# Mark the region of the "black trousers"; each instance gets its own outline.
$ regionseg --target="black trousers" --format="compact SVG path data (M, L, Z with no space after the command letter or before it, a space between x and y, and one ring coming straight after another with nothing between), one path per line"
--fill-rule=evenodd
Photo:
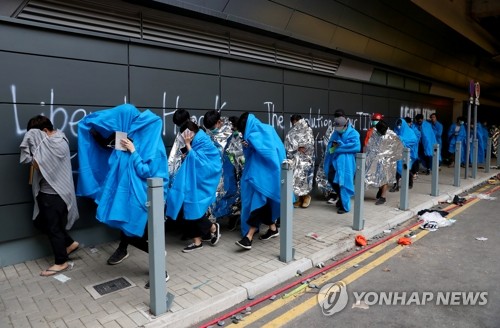
M247 220L247 224L252 227L256 228L260 228L260 224L263 224L270 225L274 223L272 219L272 209L271 205L269 201L267 201L265 205L259 208L258 208L251 212L249 217Z
M121 231L120 234L120 243L118 247L121 251L126 251L128 247L128 245L131 245L147 253L149 249L148 244L148 225L146 224L145 230L143 236L141 237L136 237L128 236Z
M53 251L56 265L64 264L68 259L67 251L66 248L71 245L74 241L69 235L66 230L67 218L68 213L66 204L60 196L56 194L47 194L40 192L37 197L38 206L40 211L34 222L35 227L47 235Z
M340 189L340 185L336 183L333 182L335 177L336 171L333 166L334 165L330 165L327 179L330 184L335 192L337 193L338 197L339 204L342 204L341 194Z
M184 237L189 238L201 237L209 233L213 223L210 220L208 214L204 214L201 218L193 220L184 220Z

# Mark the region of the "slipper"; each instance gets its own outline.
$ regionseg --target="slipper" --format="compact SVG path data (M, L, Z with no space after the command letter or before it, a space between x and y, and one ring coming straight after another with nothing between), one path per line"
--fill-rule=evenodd
M55 275L63 272L68 270L69 268L69 264L66 268L59 270L47 269L41 272L40 275L40 276L45 277L47 277ZM47 272L49 274L43 274L43 272Z

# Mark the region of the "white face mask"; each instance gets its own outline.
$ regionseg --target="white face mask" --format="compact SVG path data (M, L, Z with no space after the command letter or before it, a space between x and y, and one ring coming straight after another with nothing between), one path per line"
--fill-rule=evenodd
M345 126L337 126L339 127L335 127L335 131L340 134L344 133L347 127Z

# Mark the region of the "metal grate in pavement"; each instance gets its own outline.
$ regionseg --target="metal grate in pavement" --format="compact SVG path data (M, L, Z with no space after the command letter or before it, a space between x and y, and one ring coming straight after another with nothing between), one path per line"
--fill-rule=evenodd
M125 277L119 277L106 281L93 285L86 286L85 288L92 296L95 299L102 297L109 294L136 286L132 281Z

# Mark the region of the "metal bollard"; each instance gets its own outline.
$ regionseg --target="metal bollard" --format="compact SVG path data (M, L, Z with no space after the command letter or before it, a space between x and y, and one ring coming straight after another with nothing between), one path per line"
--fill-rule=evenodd
M403 210L407 210L409 207L409 202L408 195L409 191L408 187L409 183L410 158L410 148L403 148L402 171L401 176L400 199L400 204L399 209Z
M280 261L287 263L293 260L294 253L293 244L293 222L293 169L288 162L284 161L281 165L281 169L280 210Z
M166 261L165 254L164 213L163 182L163 178L147 178L148 192L148 240L149 262L150 298L150 304L151 312L156 316L163 314L167 311L165 272Z
M432 170L431 191L431 196L438 196L439 194L438 181L439 183L439 155L440 153L439 144L434 144L433 150L432 165Z
M454 186L459 187L461 183L460 177L461 159L461 143L459 142L457 142L455 148L455 157L454 176Z
M485 169L485 173L489 173L490 172L491 160L492 138L488 138L487 142L486 157Z
M478 165L478 141L476 138L473 143L473 147L472 170L472 178L475 179L476 179L477 175Z
M366 153L356 153L356 162L355 185L355 199L353 213L353 230L361 231L364 227L364 193L365 189L364 187L365 169Z

